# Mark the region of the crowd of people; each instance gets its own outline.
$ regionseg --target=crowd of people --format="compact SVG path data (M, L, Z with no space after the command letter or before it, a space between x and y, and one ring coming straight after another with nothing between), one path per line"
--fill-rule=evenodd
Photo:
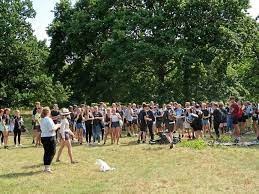
M253 129L259 142L259 129L258 125L259 115L259 104L248 102L237 101L234 97L230 97L228 103L216 102L206 103L186 102L183 107L180 103L175 102L171 102L167 104L160 105L152 101L138 106L134 103L124 106L119 103L113 103L109 106L102 102L95 106L89 106L82 104L79 106L75 105L60 109L56 103L51 110L47 107L42 107L40 102L36 102L32 115L33 144L37 147L43 145L45 151L44 156L45 171L51 171L49 166L56 152L56 140L60 145L56 161L58 162L61 154L64 147L67 147L71 163L76 163L73 159L71 143L84 144L84 138L87 145L101 144L101 140L105 145L109 136L112 144L119 144L123 129L128 136L136 137L137 143L146 143L148 136L150 144L156 143L155 136L164 133L172 149L173 148L175 134L180 142L182 138L192 139L209 137L214 138L215 131L215 138L219 139L220 135L226 133L232 134L236 143L238 143L243 132ZM10 115L11 110L7 108L5 109L0 109L0 126L1 144L7 149L9 133L13 132L14 136L14 143L16 147L21 146L21 133L25 131L24 123L19 110L14 111L14 116Z

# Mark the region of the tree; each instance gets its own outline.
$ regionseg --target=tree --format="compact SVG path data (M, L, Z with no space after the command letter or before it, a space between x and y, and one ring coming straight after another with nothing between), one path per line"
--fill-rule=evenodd
M222 100L234 91L239 95L249 96L252 89L243 82L241 73L238 77L239 83L229 72L230 65L247 63L249 68L258 63L255 50L255 36L257 32L258 24L246 14L249 2L232 0L226 1L188 0L170 0L166 1L154 0L111 1L101 0L92 1L88 0L81 0L72 7L68 1L63 1L55 7L55 18L49 29L49 34L52 38L49 64L59 77L66 78L64 83L71 86L74 93L72 97L81 101L135 101L154 100L162 102L174 100ZM60 60L55 60L58 55ZM62 33L62 36L55 36Z
M35 12L32 7L32 2L28 0L10 0L6 1L0 1L0 24L1 28L0 45L0 70L1 84L2 106L26 106L34 104L34 101L39 100L45 103L50 103L58 101L56 100L65 101L69 98L65 90L61 84L57 84L52 81L52 77L47 75L45 64L48 57L49 51L46 45L45 41L38 41L33 35L30 23L28 21L29 18L33 18L35 16ZM60 91L62 98L58 98L56 90ZM42 82L46 80L46 84ZM52 90L50 90L50 86L52 86Z

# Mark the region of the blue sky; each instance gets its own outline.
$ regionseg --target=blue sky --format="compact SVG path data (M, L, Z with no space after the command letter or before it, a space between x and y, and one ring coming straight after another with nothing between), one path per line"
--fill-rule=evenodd
M46 29L47 27L51 22L53 18L53 14L51 11L53 10L56 3L60 1L58 0L32 0L34 9L35 9L37 14L35 18L29 21L32 23L32 27L34 31L34 33L37 37L38 39L42 40L47 39L48 41L48 37L46 33ZM259 0L250 0L251 8L249 11L250 15L255 18L255 17L259 15ZM76 2L78 0L71 0L72 3Z

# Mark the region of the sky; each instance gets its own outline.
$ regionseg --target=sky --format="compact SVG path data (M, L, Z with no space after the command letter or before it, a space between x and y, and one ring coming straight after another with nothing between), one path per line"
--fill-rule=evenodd
M43 40L46 39L49 41L48 35L46 33L46 29L48 25L52 22L54 15L52 11L53 9L54 11L55 4L60 1L58 0L32 0L34 9L35 9L36 13L37 13L35 18L30 20L32 27L34 31L34 35L36 35L39 40ZM249 14L254 18L259 15L259 0L250 0L250 3L251 7L249 10ZM71 0L72 3L74 3L78 0Z

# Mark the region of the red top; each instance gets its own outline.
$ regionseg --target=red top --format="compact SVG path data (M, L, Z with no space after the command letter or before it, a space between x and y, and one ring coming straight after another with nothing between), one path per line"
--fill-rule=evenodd
M231 115L235 117L237 117L239 113L239 107L237 103L236 102L232 103L232 105L230 106L231 110Z

